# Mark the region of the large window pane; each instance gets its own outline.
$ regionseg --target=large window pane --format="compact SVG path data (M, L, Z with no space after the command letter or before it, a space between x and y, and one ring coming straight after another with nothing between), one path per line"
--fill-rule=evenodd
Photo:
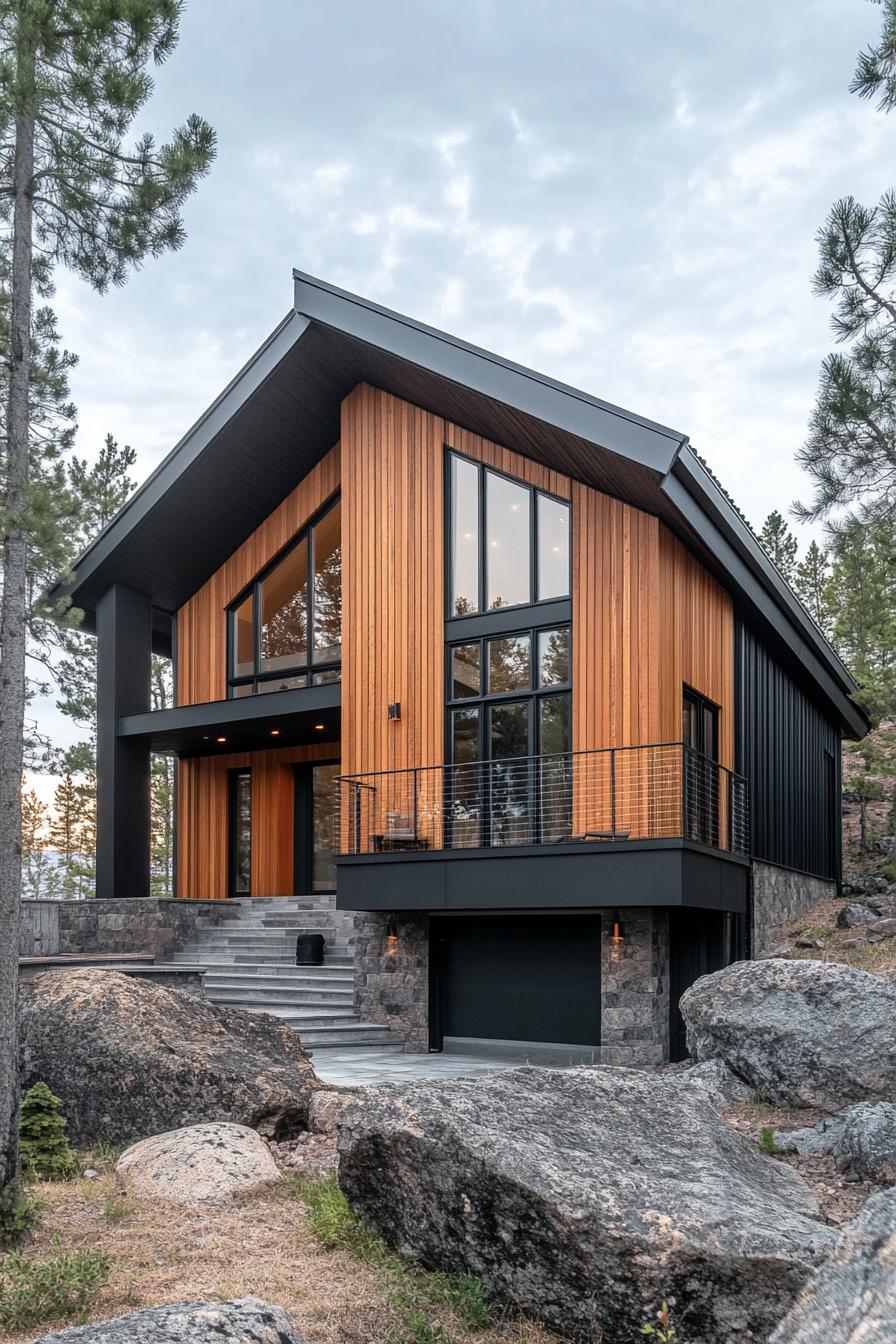
M539 795L540 801L539 815L542 843L552 843L563 839L571 833L572 808L571 777L570 736L570 696L544 697L539 704L540 727Z
M492 639L488 644L489 664L489 694L530 689L530 637L526 636Z
M570 751L570 695L543 697L540 702L540 749L542 754L566 753Z
M314 766L312 772L313 834L312 888L314 892L330 892L336 889L336 872L333 860L335 781L341 768L338 763Z
M237 677L252 675L254 671L254 599L251 593L232 613L231 640L231 677Z
M490 841L492 845L525 844L528 840L531 815L530 803L531 763L529 759L529 701L519 703L495 705L490 709L490 744L492 763L489 769L490 795Z
M451 699L460 699L479 696L481 692L480 646L478 642L455 647L452 651L452 672Z
M540 631L538 635L538 683L540 687L568 684L570 679L569 654L569 628Z
M538 494L538 600L568 596L570 591L569 570L569 521L570 511L568 505L544 495Z
M451 576L452 580L451 611L455 616L479 611L479 469L472 463L452 454L451 459L451 496L452 508L451 531Z
M479 723L480 713L478 706L451 711L452 760L454 764L446 785L446 801L448 809L446 821L446 840L451 848L477 847L481 842L482 782L479 763L480 751Z
M489 609L531 602L530 577L530 494L529 490L491 472L486 472L486 540L487 604Z
M334 661L340 657L342 610L341 504L337 502L313 529L314 591L313 618L314 622L313 657L317 663Z
M305 540L289 552L264 581L261 587L261 646L260 671L273 671L305 663L307 655L308 544Z

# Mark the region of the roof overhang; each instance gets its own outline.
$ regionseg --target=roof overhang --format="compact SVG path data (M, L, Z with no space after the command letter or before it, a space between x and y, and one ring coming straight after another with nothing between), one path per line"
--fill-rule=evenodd
M263 695L183 706L121 717L117 723L117 737L142 744L152 751L183 756L218 755L270 747L284 747L339 740L341 695L341 684L332 683L303 689L279 691Z
M73 583L55 590L85 611L84 630L93 631L97 598L115 582L148 594L155 610L155 648L167 653L170 617L211 576L339 439L341 401L360 383L369 383L660 517L742 598L750 613L775 632L850 735L862 736L868 724L850 696L857 690L845 668L790 591L734 507L690 449L685 436L299 272L294 272L294 308L79 560Z

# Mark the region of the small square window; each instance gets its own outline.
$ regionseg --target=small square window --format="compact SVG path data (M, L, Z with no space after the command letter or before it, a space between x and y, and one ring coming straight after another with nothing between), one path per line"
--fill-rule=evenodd
M540 687L569 684L570 679L569 646L569 628L558 628L540 631L538 635L538 683Z
M461 699L479 696L481 692L480 646L478 642L454 647L452 651L451 692L451 699Z
M531 682L531 638L527 635L490 640L488 644L489 668L489 693L494 694L529 689Z

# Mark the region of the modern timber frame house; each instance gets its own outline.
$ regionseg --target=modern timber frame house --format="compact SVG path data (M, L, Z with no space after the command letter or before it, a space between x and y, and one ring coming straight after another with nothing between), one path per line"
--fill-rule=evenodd
M439 1048L446 1035L593 1046L610 1063L679 1055L676 997L700 973L763 949L774 925L840 879L840 740L867 731L849 675L684 436L296 272L294 309L82 558L70 594L99 640L98 895L145 895L149 887L149 753L177 755L176 894L187 897L269 896L335 888L338 909L356 913L358 989L367 1016L394 1025L410 1048ZM176 708L149 710L150 651L174 657Z

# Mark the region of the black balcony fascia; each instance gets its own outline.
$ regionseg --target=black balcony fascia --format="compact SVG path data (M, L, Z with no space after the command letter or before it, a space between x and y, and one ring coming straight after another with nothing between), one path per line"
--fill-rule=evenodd
M587 909L643 906L718 909L740 914L745 913L750 862L749 857L679 838L654 839L365 854L336 856L337 908L362 911L516 909Z
M341 682L184 706L121 717L117 722L117 737L145 744L152 751L173 753L183 757L306 744L321 741L333 742L339 740L341 709Z

